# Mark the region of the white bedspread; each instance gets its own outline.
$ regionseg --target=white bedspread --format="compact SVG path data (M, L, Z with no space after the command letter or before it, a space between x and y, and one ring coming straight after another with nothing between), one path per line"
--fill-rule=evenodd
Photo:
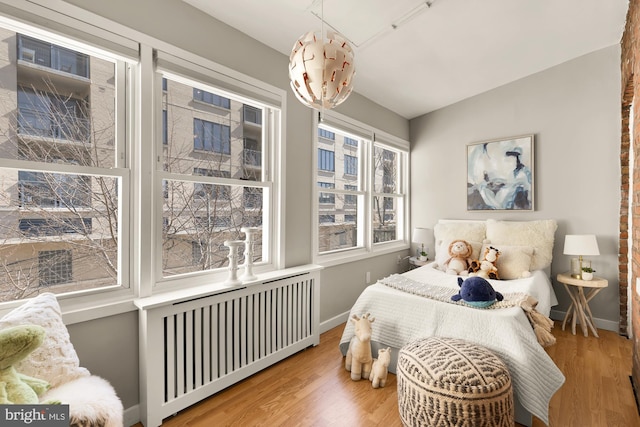
M549 400L565 381L564 376L538 342L526 315L520 307L486 310L446 303L396 290L381 283L376 283L366 288L353 306L349 315L369 313L375 318L372 328L372 342L398 349L415 339L432 336L454 337L467 340L489 348L501 358L509 368L515 393L524 408L547 424ZM507 281L490 281L495 289L503 293L516 292L526 292L539 300L538 311L548 316L551 305L555 305L555 295L544 272L535 272L532 278ZM458 288L456 276L447 275L428 265L404 274L411 279L444 286L454 286ZM340 350L344 356L353 333L353 323L347 322L340 343ZM542 275L548 286L535 285ZM395 372L395 359L389 371Z

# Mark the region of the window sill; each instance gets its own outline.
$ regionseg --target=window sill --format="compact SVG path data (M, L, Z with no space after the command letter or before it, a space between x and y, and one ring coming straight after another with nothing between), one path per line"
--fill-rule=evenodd
M84 322L138 310L133 303L134 298L133 293L129 290L123 290L98 292L87 295L73 297L69 296L57 296L62 313L63 320L66 325ZM0 310L0 318L4 316L12 310L24 304L25 300L3 304Z
M331 254L323 255L316 255L313 263L325 267L329 267L368 259L383 255L406 250L410 248L409 244L402 242L393 242L395 243L386 244L382 247L376 247L373 251L368 251L364 248L340 251Z

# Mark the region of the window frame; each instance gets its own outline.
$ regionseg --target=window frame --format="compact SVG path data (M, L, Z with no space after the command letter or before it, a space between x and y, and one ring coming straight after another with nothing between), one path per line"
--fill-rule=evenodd
M409 233L409 142L401 139L364 123L350 118L334 111L324 111L322 119L319 114L314 114L313 126L314 154L312 161L314 169L312 195L312 227L311 234L313 263L325 266L338 265L410 248ZM361 149L361 157L358 162L358 180L344 183L345 190L321 188L316 182L326 172L318 168L319 164L318 156L320 148L326 149L327 145L326 138L319 137L319 126L323 126L335 132L357 137L359 142L365 144ZM349 211L344 213L351 218L356 217L358 222L358 244L352 247L324 252L319 252L319 239L320 215L326 216L331 213L324 211L319 201L320 193L330 193L357 197L357 204L348 204ZM374 243L372 204L374 195L398 199L396 215L396 239L384 242ZM393 193L374 193L374 147L383 147L394 152L398 161L397 191ZM354 192L352 188L346 189L347 185L353 185L359 181L360 189Z
M122 237L130 235L131 193L131 169L130 146L133 122L129 107L134 101L134 72L138 63L137 44L126 38L98 28L70 17L54 11L34 4L25 4L25 15L21 18L13 18L10 12L0 16L0 24L3 28L25 36L43 40L62 49L77 51L86 55L114 63L115 83L114 90L116 95L114 101L115 110L114 135L115 140L114 163L111 167L96 167L65 163L48 163L30 160L0 159L0 168L15 171L17 177L19 171L65 175L69 177L96 177L111 178L118 181L118 242L120 246L118 256L118 269L116 283L99 288L56 294L62 308L73 307L74 314L68 316L70 322L89 320L129 310L136 289L132 286L130 263L124 262L133 256L129 242ZM0 302L0 316L25 302L21 300ZM92 35L82 31L90 27L95 30ZM21 87L16 84L16 100ZM109 300L109 306L104 305Z
M153 204L163 197L161 185L158 195L149 191L152 182L161 180L155 168L156 143L162 140L162 120L155 109L155 86L163 84L154 80L154 63L177 57L197 76L205 76L204 81L214 81L224 88L235 88L233 92L276 108L270 119L278 125L269 129L270 137L278 143L269 148L274 151L261 155L270 162L263 164L276 179L268 191L274 207L265 220L271 222L270 239L273 268L284 268L284 233L279 224L284 224L284 164L285 140L283 136L287 91L182 49L73 5L61 2L55 10L44 0L25 2L17 0L0 0L0 25L36 38L42 38L55 45L74 50L80 45L84 53L102 58L122 60L123 64L117 67L117 90L128 96L116 99L116 111L125 114L126 121L116 124L116 138L127 143L118 146L117 164L110 170L55 164L43 170L29 163L0 160L0 167L19 170L113 177L119 181L119 231L122 236L129 236L122 243L127 252L119 254L120 271L127 284L127 288L90 290L77 293L58 294L58 298L66 324L76 323L137 310L132 300L165 290L155 287L155 263L148 248L156 239L153 229L157 220L152 218ZM23 303L25 299L0 303L0 317ZM208 277L204 280L190 281L189 285L209 284L216 277ZM157 59L154 55L160 48L164 54Z
M215 70L206 67L209 63L203 60L196 66L186 55L179 57L160 50L154 54L162 59L156 62L154 72L154 90L155 95L154 116L156 120L156 132L161 131L157 127L162 127L162 82L169 80L188 85L232 99L263 111L261 122L263 137L261 157L263 180L259 181L244 180L211 176L201 176L170 173L163 168L162 141L156 138L153 144L155 148L154 185L154 194L159 193L163 180L174 180L204 185L231 186L244 188L241 201L244 207L247 187L261 189L264 195L263 216L263 261L254 264L254 272L260 273L283 268L283 227L277 219L283 216L283 194L284 172L280 155L283 151L282 128L282 106L285 96L279 89L274 90L279 96L275 102L260 102L265 99L255 99L246 96L247 91L238 86L238 92L229 91L229 86L220 85L220 76ZM154 271L150 274L152 286L145 291L150 294L193 286L208 284L212 289L223 288L228 272L226 267L202 271L196 271L163 277L162 266L162 227L155 227ZM155 207L150 213L156 223L161 224L164 198L155 200ZM244 109L240 120L244 122Z

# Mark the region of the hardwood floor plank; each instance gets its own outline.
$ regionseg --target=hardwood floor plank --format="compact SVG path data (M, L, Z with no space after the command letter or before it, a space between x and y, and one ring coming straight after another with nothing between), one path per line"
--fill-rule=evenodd
M320 346L307 349L165 420L163 426L171 427L240 426L361 427L378 425L392 427L401 426L397 405L397 384L395 375L390 374L385 388L373 389L369 380L352 381L348 372L344 368L344 359L337 348L344 326L342 325L322 334ZM640 426L640 421L629 377L631 370L632 342L610 331L598 330L600 338L582 336L578 327L578 335L572 335L569 327L564 332L557 321L553 333L557 340L556 345L545 349L565 375L566 382L550 401L550 427L565 427ZM534 417L533 427L544 427L543 423Z

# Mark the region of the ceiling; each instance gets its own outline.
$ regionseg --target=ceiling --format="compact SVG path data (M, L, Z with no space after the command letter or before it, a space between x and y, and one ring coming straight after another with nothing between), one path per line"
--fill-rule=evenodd
M623 33L628 2L623 0L323 0L225 0L182 0L288 56L296 40L307 31L337 30L350 41L354 50L356 72L353 90L408 119L427 113L602 48L619 43Z

